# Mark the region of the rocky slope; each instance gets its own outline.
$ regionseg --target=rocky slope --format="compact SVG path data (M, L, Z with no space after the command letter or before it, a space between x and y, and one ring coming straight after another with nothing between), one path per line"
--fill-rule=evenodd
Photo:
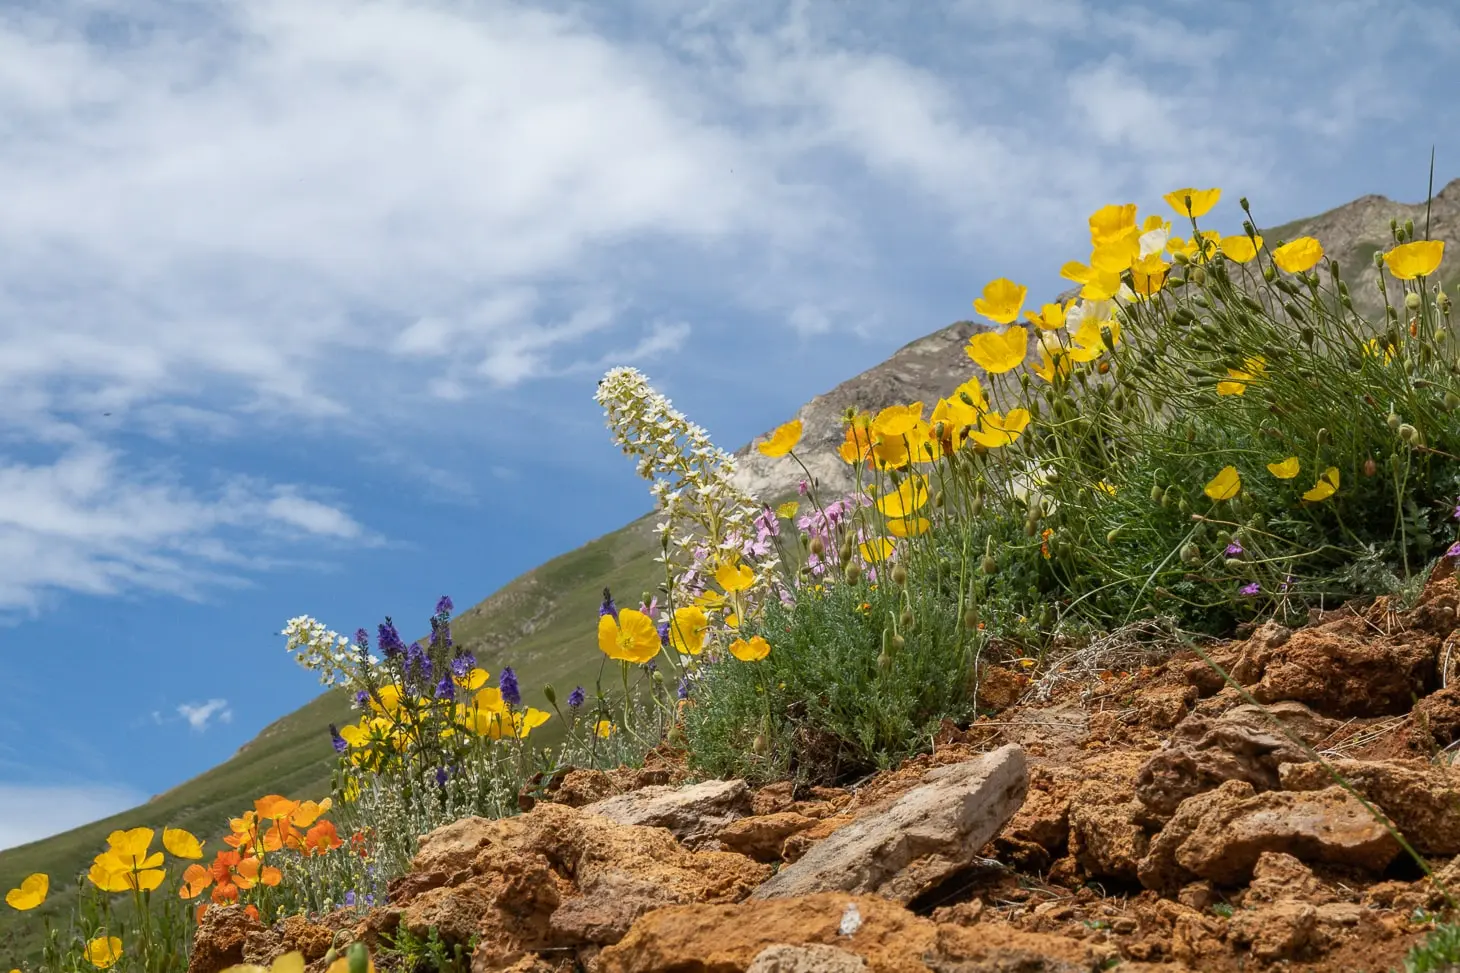
M1228 685L1209 662L1153 629L1107 637L1065 657L1037 680L997 669L984 673L991 714L966 727L945 726L932 753L850 789L772 785L753 792L740 780L683 784L682 754L662 748L639 770L563 772L522 798L524 815L505 820L464 819L426 837L411 872L394 883L386 906L264 928L232 909L213 911L201 927L190 973L214 973L232 961L258 962L297 948L319 969L331 941L362 940L379 949L399 928L474 945L472 973L742 973L840 971L1033 973L1311 970L1326 973L1390 970L1434 925L1433 914L1460 885L1460 774L1447 755L1460 741L1460 689L1454 685L1460 588L1446 560L1411 609L1384 598L1315 615L1297 631L1268 623L1238 641L1206 645L1202 651L1241 687Z

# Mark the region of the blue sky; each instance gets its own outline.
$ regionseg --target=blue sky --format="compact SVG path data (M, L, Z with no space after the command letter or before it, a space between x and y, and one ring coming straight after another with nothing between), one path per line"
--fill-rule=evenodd
M634 363L728 449L771 427L808 399L921 335L964 317L987 279L1009 275L1049 299L1061 261L1086 255L1085 215L1109 201L1159 208L1161 193L1185 185L1224 187L1218 222L1235 229L1240 194L1272 225L1371 193L1420 200L1433 143L1439 184L1460 175L1460 108L1444 92L1460 50L1456 13L1443 2L1135 3L1023 0L932 3L635 0L588 2L46 0L0 6L0 848L133 804L214 764L318 689L275 635L290 616L309 613L344 632L391 615L418 629L442 592L469 606L524 570L647 511L648 492L609 442L591 393L607 366Z

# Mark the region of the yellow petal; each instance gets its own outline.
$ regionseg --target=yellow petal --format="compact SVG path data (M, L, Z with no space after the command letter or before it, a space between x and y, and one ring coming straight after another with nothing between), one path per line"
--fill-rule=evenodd
M1262 238L1259 234L1255 239L1243 235L1223 237L1219 242L1220 251L1228 258L1238 263L1245 263L1251 261L1255 256L1262 243Z
M202 846L198 839L189 831L182 829L171 829L165 828L163 832L163 844L165 849L175 857L187 859L201 859L203 855Z
M1009 324L1017 318L1027 293L1027 288L1005 278L999 278L984 286L982 297L974 301L974 307L982 315L998 324Z
M896 491L883 495L876 500L877 509L887 518L902 518L922 508L928 501L927 477L922 474L914 474L905 478Z
M894 542L884 537L880 537L859 544L859 551L862 557L866 562L874 564L884 561L891 556L895 549Z
M95 967L99 969L106 969L113 965L122 956L122 942L120 938L113 936L100 936L88 942L84 951L86 959Z
M802 422L796 418L776 428L767 440L758 444L758 450L765 456L776 458L785 456L795 447L802 435Z
M877 434L884 437L895 438L906 435L912 431L921 418L923 404L919 402L909 405L893 405L881 410L873 421L873 428Z
M776 509L777 516L784 519L790 519L795 517L799 510L799 503L796 501L789 501L779 505Z
M478 690L488 682L490 675L488 671L478 667L472 667L464 677L455 679L456 684L467 691L472 692Z
M715 573L716 581L725 592L732 593L747 590L754 584L754 571L746 565L729 562L721 562Z
M1216 204L1220 198L1221 190L1217 188L1202 190L1183 188L1166 194L1163 198L1177 213L1194 218L1199 218L1209 212Z
M736 638L728 647L731 654L736 658L744 662L758 661L765 658L770 653L770 647L768 643L762 636L757 635L748 640Z
M1289 273L1297 273L1309 270L1323 258L1324 251L1319 241L1310 236L1305 236L1284 244L1272 252L1272 260L1283 271Z
M35 908L44 902L48 894L49 884L48 874L34 873L25 878L18 887L6 893L5 902L15 910L26 911Z
M1101 208L1090 216L1088 222L1090 229L1092 244L1096 246L1117 241L1126 236L1137 235L1136 219L1137 207L1132 203L1127 204L1110 204Z
M971 337L966 348L967 355L990 374L999 374L1012 370L1024 361L1027 354L1028 332L1024 326L1011 327L1002 333L992 332L982 332Z
M1400 244L1384 254L1383 258L1392 275L1398 279L1409 280L1433 274L1442 261L1444 249L1444 241L1436 240L1425 240Z
M894 536L899 538L920 536L930 530L931 522L926 518L920 517L891 519L887 521L887 530Z
M1240 490L1241 484L1240 476L1235 466L1226 466L1204 487L1205 494L1215 501L1224 501L1236 496Z
M1322 501L1327 499L1337 492L1339 485L1339 470L1335 467L1330 467L1323 472L1314 487L1303 494L1303 499L1309 501Z
M1290 456L1278 462L1267 464L1267 468L1274 477L1281 479L1293 479L1300 471L1300 463L1298 457Z

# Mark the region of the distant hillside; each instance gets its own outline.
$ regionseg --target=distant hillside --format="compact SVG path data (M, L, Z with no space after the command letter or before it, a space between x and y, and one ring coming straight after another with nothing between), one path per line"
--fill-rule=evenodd
M525 693L541 707L541 684L552 683L563 693L578 683L591 684L602 663L593 641L601 589L607 584L625 604L660 582L652 518L646 516L524 574L457 618L453 633L494 671L509 663L521 674ZM18 913L0 909L0 962L7 934L36 929L43 914L55 918L72 907L76 883L66 877L82 870L114 828L170 823L213 835L227 816L268 791L304 796L324 793L334 758L324 727L351 718L342 693L329 693L273 723L228 761L129 812L0 854L0 888L11 888L33 870L51 874L54 892L47 904L18 924ZM806 428L799 453L828 493L850 485L849 470L834 453L842 435L840 415L849 405L874 410L896 402L934 401L978 371L961 347L981 325L962 320L904 346L884 362L809 400L796 414ZM1413 219L1422 235L1426 207L1367 196L1320 215L1262 231L1270 243L1303 235L1317 236L1343 269L1357 307L1372 316L1382 315L1372 259L1390 244L1389 220ZM1452 294L1460 293L1460 181L1450 181L1431 203L1430 235L1449 244L1443 283ZM771 500L793 491L801 473L792 463L764 459L747 444L738 451L738 484L754 495Z

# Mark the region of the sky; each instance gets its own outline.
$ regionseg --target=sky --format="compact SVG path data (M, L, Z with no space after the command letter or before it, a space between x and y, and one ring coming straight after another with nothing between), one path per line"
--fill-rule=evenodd
M440 0L13 0L0 7L0 847L12 846L133 805L224 760L266 724L311 699L319 685L284 652L284 621L306 613L345 633L392 616L418 635L440 594L469 607L522 572L648 511L648 490L610 441L592 392L607 367L633 364L729 450L787 419L799 405L920 336L963 318L986 281L1007 275L1046 301L1062 288L1057 267L1088 254L1086 215L1110 201L1163 212L1162 193L1185 186L1224 188L1215 228L1234 231L1243 194L1267 226L1323 211L1368 193L1422 201L1434 146L1437 187L1460 175L1460 103L1443 95L1460 55L1460 15L1443 1L1206 2L641 0L529 3Z

